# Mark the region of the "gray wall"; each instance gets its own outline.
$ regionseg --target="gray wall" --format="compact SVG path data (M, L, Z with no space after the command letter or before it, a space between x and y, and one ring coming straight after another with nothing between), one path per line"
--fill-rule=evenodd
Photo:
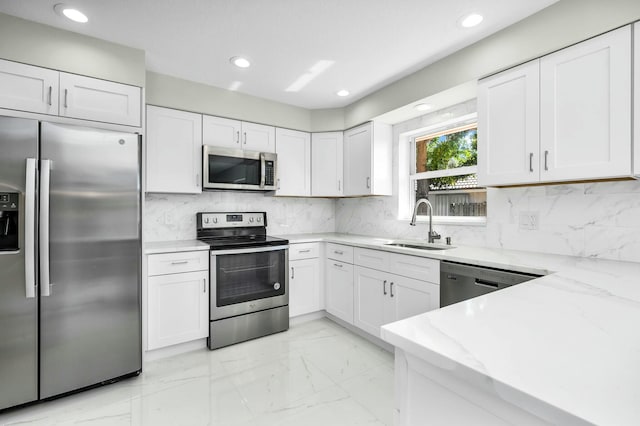
M0 58L102 79L143 87L145 83L145 51L128 47L26 20L0 13Z
M559 2L515 24L375 92L345 108L345 126L350 127L425 97L430 96L457 85L494 73L640 19L640 0L560 0Z

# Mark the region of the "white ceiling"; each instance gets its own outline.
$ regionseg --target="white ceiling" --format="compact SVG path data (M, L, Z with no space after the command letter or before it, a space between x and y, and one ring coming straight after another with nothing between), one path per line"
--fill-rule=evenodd
M0 12L145 50L148 70L229 89L235 82L240 92L311 109L342 107L451 53L475 42L548 6L558 0L210 0L0 0ZM88 15L89 23L80 25L54 14L53 6L58 2L74 5ZM321 61L328 67L296 93L285 90ZM471 12L480 12L486 19L477 27L466 30L457 24L459 18ZM248 69L239 69L229 64L229 58L236 55L248 56L253 65ZM352 93L346 98L338 98L334 93L343 87Z

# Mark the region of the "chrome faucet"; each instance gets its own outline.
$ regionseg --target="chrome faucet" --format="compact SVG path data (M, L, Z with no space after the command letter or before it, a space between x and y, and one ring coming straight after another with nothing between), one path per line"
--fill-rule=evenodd
M425 204L428 206L429 214L429 226L428 239L428 243L434 243L435 240L441 238L441 235L434 231L432 227L432 217L433 207L428 199L422 198L417 201L415 205L412 217L410 224L412 226L416 226L417 215L418 209L421 204Z

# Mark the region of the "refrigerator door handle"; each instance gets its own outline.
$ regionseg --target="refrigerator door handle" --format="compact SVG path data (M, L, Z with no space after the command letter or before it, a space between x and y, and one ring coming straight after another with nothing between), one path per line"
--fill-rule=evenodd
M40 274L41 296L50 296L51 292L49 262L49 204L50 182L50 176L51 160L41 160L40 189Z
M27 158L26 163L25 218L25 241L24 245L25 253L25 286L26 298L35 298L35 217L36 205L35 201L36 195L36 170L37 160L34 158Z

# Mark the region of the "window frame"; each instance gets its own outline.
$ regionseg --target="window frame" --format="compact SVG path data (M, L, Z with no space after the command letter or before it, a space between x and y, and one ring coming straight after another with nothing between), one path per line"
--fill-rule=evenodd
M404 140L408 142L409 156L408 160L409 162L408 167L404 169L407 172L409 201L409 217L415 208L417 184L418 180L449 176L459 176L477 173L478 166L467 166L456 168L416 173L416 142L426 139L430 139L438 136L456 132L456 130L461 131L465 129L477 128L478 124L477 113L473 113L465 115L412 132L410 136ZM486 224L486 216L433 216L433 223L446 224L469 225L475 225L482 226ZM418 215L416 219L420 222L424 222L428 221L428 215ZM470 192L486 192L486 188L472 189L466 190Z

